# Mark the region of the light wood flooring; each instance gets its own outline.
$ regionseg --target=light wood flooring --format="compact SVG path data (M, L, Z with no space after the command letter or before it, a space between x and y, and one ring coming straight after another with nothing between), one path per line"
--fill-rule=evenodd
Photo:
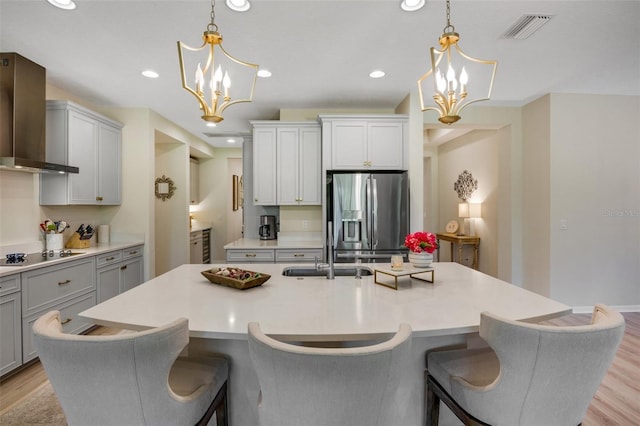
M583 426L625 426L640 425L640 313L624 313L626 324L625 335L611 367L606 375L589 408L583 422ZM0 411L23 398L43 384L48 379L40 363L37 362L0 383ZM557 325L580 325L589 323L590 315L582 314L572 314L548 322ZM91 334L113 334L119 330L105 327L101 327L91 332Z

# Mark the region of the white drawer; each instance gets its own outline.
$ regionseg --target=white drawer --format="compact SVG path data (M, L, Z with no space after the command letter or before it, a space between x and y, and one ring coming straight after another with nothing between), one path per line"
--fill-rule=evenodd
M276 263L315 263L316 258L320 261L322 261L322 249L277 249L276 252Z
M14 274L13 275L5 276L0 278L0 296L6 295L20 290L20 274Z
M93 324L87 320L78 316L79 313L88 309L96 304L96 293L92 292L78 297L45 310L31 316L23 320L23 363L35 358L37 355L33 341L33 323L43 314L52 310L59 310L64 333L73 334L78 334L92 326Z
M116 263L120 262L122 259L122 251L118 250L119 251L115 251L102 254L96 257L96 267L98 268Z
M260 249L256 250L235 250L231 249L227 251L227 262L230 263L274 263L274 250L271 249L267 250Z
M95 257L89 258L38 269L22 273L22 312L24 317L28 316L80 295L96 289L96 276Z
M143 251L144 245L139 245L141 246L136 246L128 248L122 250L122 256L123 260L124 260L135 257L141 256L143 255Z

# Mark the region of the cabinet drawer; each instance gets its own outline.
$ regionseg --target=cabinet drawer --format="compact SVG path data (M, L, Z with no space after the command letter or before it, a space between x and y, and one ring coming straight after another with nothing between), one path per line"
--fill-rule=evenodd
M274 263L274 250L257 250L227 250L227 263L253 263L257 262L268 263Z
M114 251L112 252L105 253L96 257L96 267L99 268L116 263L120 262L122 259L122 251Z
M124 260L135 257L144 255L143 254L143 247L141 244L140 246L136 246L128 248L122 250L122 259Z
M20 290L20 274L15 274L13 275L5 276L0 279L0 296L6 295Z
M315 262L316 257L320 262L322 259L322 249L277 249L276 252L276 263L311 263Z
M96 289L96 276L95 257L26 272L22 274L23 289L22 294L22 310L25 317L80 295Z
M79 317L79 313L88 309L96 304L96 292L91 293L81 296L44 310L29 317L24 319L22 332L23 338L23 363L35 358L37 355L33 341L33 324L43 314L51 310L59 310L64 333L73 334L79 334L94 324L83 318Z

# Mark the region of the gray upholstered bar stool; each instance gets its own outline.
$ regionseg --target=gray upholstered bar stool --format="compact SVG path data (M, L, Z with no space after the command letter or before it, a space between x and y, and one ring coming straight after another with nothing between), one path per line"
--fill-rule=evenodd
M486 312L481 314L480 336L489 344L490 348L430 352L427 356L426 387L426 425L438 425L439 402L443 401L465 425L576 425L580 424L592 399L613 359L624 334L624 317L603 305L595 305L590 325L561 327L540 325L508 320Z
M292 345L273 339L262 332L258 323L249 323L249 352L258 377L260 392L258 404L260 426L325 426L329 425L360 426L392 425L399 424L394 414L402 411L398 406L406 400L399 394L399 386L409 362L411 338L411 327L406 324L401 324L397 333L390 339L378 344L346 348L322 348Z
M35 344L38 354L62 408L69 425L206 425L215 411L218 426L227 425L227 393L228 365L226 359L219 357L184 357L179 355L189 342L188 319L182 318L161 327L139 332L106 336L83 336L63 333L58 311L51 311L39 318L33 325Z

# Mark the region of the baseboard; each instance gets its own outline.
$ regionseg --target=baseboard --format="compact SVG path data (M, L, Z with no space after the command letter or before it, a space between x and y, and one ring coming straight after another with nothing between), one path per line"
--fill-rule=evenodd
M640 305L607 305L611 308L619 312L640 312ZM573 313L589 313L589 314L593 312L593 306L572 306Z

